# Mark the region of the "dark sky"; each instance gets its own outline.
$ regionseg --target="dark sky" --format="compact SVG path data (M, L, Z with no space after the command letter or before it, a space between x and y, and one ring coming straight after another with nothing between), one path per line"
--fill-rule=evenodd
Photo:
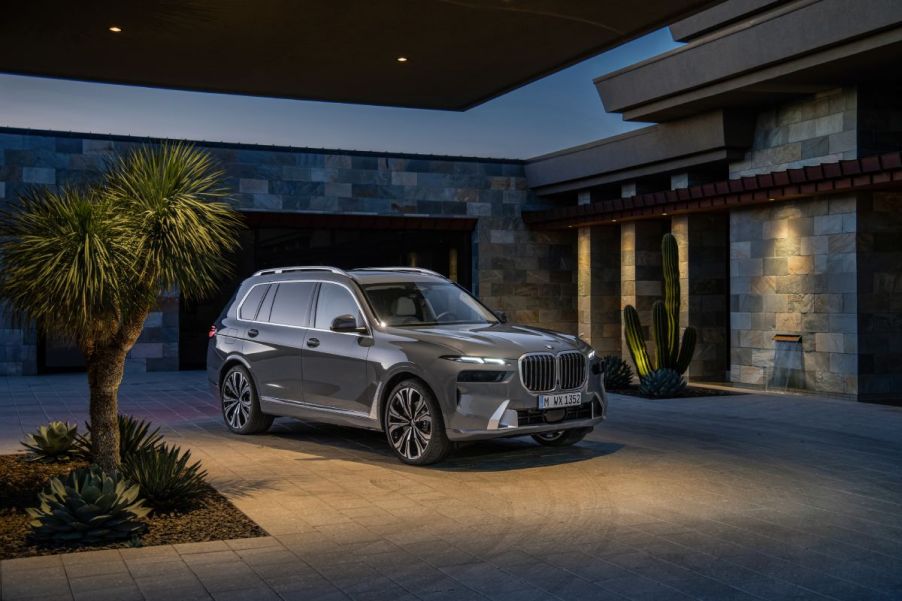
M626 131L642 124L623 123L619 115L606 114L592 82L593 78L676 47L666 29L648 35L462 113L211 94L45 79L0 74L0 125L14 127L294 146L516 158L527 158Z

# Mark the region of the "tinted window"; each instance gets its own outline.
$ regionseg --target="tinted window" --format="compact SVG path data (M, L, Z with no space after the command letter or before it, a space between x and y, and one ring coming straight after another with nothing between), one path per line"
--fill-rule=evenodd
M315 284L311 282L302 282L298 283L279 283L273 302L269 322L276 324L299 326L308 326L307 317Z
M335 284L323 283L321 287L318 299L315 323L315 329L329 330L333 321L337 316L349 314L356 318L358 325L362 325L363 321L356 302L349 291L343 287Z
M258 285L251 288L243 302L239 310L239 318L243 320L255 320L263 298L270 286L268 285Z

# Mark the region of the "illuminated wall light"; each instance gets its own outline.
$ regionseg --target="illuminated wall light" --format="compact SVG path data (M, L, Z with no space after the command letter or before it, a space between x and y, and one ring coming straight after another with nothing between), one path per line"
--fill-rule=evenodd
M109 26L109 31L115 33L119 33L123 31L121 27L113 25L115 26Z
M404 63L408 62L408 58L404 56L400 56L395 60L400 63Z

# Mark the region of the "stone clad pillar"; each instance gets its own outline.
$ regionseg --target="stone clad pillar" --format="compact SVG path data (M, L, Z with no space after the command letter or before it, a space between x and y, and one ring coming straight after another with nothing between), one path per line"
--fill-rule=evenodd
M621 227L620 247L621 279L621 311L627 305L635 306L639 314L650 357L654 358L654 345L651 341L651 311L653 303L662 298L661 240L670 223L662 220L644 220L624 223ZM623 332L621 338L622 353L625 358L630 356Z
M595 348L599 355L620 353L620 273L619 232L617 226L612 226L579 227L577 243L578 263L578 331L581 338ZM586 204L592 200L588 191L579 193L579 204Z

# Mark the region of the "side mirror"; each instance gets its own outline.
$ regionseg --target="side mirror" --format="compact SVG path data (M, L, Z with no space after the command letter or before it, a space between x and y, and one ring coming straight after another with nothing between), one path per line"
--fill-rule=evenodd
M508 318L506 312L502 311L494 311L495 314L498 318L501 323L506 323L508 322Z
M331 325L331 330L337 332L343 332L347 333L358 332L362 332L365 328L358 326L356 318L350 314L336 316Z

